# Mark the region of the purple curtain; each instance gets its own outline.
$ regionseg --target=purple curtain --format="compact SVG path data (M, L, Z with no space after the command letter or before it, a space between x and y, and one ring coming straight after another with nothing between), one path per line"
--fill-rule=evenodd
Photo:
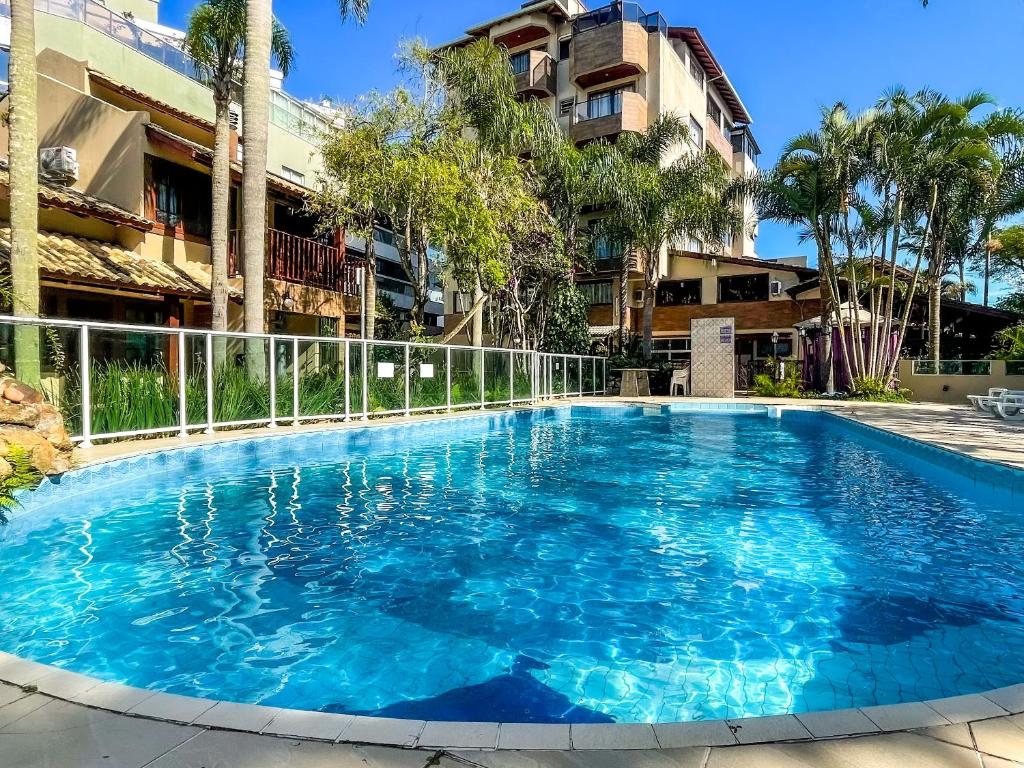
M810 333L803 338L803 379L805 387L821 392L825 391L826 383L819 374L822 367L818 362L824 358L824 335L819 332ZM839 328L832 328L833 377L837 391L848 390L852 383L847 375L843 358L843 347L840 343ZM899 335L897 332L892 332L888 341L888 359L895 353ZM864 331L861 344L865 357L869 351L870 334ZM848 347L852 346L852 328L844 328Z

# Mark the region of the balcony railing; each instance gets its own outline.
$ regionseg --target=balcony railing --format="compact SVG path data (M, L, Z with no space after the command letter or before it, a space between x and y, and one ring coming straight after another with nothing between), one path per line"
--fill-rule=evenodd
M266 277L283 281L337 292L348 295L358 295L357 264L346 260L340 249L320 242L270 228L267 233L266 254ZM232 234L229 258L229 272L238 277L244 274L241 253L241 231L235 230Z
M516 83L516 89L518 93L526 95L535 95L542 98L555 95L556 91L555 78L555 62L546 52L533 50L522 52L511 57L511 64Z

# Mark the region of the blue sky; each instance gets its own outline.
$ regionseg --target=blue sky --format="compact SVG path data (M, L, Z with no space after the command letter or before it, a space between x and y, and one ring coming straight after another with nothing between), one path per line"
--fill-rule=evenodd
M739 92L753 118L753 130L763 150L762 165L773 163L787 138L816 125L820 108L841 99L856 109L870 106L885 90L898 83L912 90L927 85L955 96L977 88L990 92L1004 106L1024 106L1024 82L1019 56L1024 28L1023 0L932 0L926 10L915 0L733 0L729 3L666 1L644 3L647 11L660 10L672 25L698 26ZM371 89L387 89L396 82L394 53L401 38L421 35L434 45L460 37L469 26L518 8L516 0L373 0L370 21L362 28L338 21L336 0L276 0L275 12L292 34L298 53L295 71L287 80L288 91L305 98L328 96L345 102ZM767 258L814 253L813 246L799 243L796 231L770 223L762 225L758 253ZM180 27L196 0L162 0L161 21Z

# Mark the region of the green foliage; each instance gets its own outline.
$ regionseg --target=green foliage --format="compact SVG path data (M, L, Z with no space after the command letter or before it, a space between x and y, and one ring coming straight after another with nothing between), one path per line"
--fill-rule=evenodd
M91 370L92 429L94 433L117 432L173 426L178 421L178 403L177 390L170 381L165 370L135 362L109 362L93 364Z
M379 294L376 298L375 338L382 340L402 340L402 323L397 310L392 300L386 295Z
M1024 291L1020 291L1008 295L1002 298L996 305L1001 309L1012 312L1024 318Z
M32 454L30 450L18 445L10 445L6 460L14 472L7 478L0 482L0 525L8 523L8 514L17 506L16 492L35 488L43 477L32 465Z
M848 396L850 400L877 402L900 403L909 401L912 394L911 390L896 388L876 378L860 377L855 379Z
M550 316L546 325L542 349L547 352L570 354L588 354L590 349L589 314L589 304L585 296L574 283L567 281L556 288L550 303Z
M802 398L806 396L804 390L801 373L796 365L790 365L784 376L778 378L771 374L756 374L753 383L753 393L758 396L765 397L790 398Z
M1015 360L1024 360L1024 321L1019 324L1003 330L997 337L997 347L993 355L998 359Z

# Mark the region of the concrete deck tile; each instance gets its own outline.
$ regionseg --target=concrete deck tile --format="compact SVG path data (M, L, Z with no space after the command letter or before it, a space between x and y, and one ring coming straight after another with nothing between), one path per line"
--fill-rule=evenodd
M4 684L0 684L0 708L29 695L19 687Z
M0 662L0 680L15 685L28 685L41 678L53 672L55 668L49 665L41 664L26 659L10 656Z
M837 740L821 740L804 743L761 745L745 747L712 749L706 768L979 768L978 755L972 750L912 734L901 733L866 736Z
M924 702L952 723L963 723L1006 715L1008 711L981 695L965 695Z
M503 723L500 728L498 739L498 749L527 750L567 750L571 748L570 725L564 724Z
M41 693L61 699L73 699L75 695L85 693L103 682L93 677L83 675L62 669L52 668L52 672L39 678L32 683Z
M997 757L981 755L981 761L983 768L1020 768L1024 763L1007 760Z
M974 741L969 728L967 724L960 724L939 726L912 731L914 733L972 749L974 748Z
M418 737L417 746L429 748L494 749L497 744L499 727L497 723L479 723L428 721Z
M712 721L698 721L682 723L657 723L653 726L660 745L665 749L705 746L721 746L734 745L738 743L737 738L726 722L719 720Z
M814 738L830 738L840 736L858 735L879 732L880 728L857 709L846 709L842 710L800 713L795 715Z
M206 731L154 761L151 768L277 768L423 768L430 757L430 753L396 750L373 751L364 748L223 731Z
M945 718L923 703L902 703L904 704L873 706L861 708L862 712L883 731L893 731L923 728L949 724Z
M341 733L340 740L346 742L376 744L404 747L411 747L415 745L418 736L427 722L421 721L357 716L352 719L351 724Z
M999 718L970 724L970 728L979 752L1016 761L1024 761L1024 730L1010 718Z
M85 705L120 712L125 712L155 695L153 691L107 682L71 696L71 700Z
M271 723L274 718L281 710L277 708L230 702L219 702L194 719L194 724L209 727L258 733Z
M782 741L806 739L811 739L811 734L793 715L779 715L781 716L737 719L732 719L727 722L733 730L740 744L752 744L773 741Z
M38 709L54 702L52 698L37 694L32 694L21 698L0 708L0 729L8 727Z
M316 712L308 712L297 710L281 710L263 730L264 734L298 737L332 741L336 741L351 724L354 718L350 715Z
M653 749L660 747L653 728L650 724L571 724L572 746L574 750L620 750Z
M157 719L189 724L217 703L211 700L195 698L164 693L155 693L130 709L128 713Z
M82 768L102 765L106 768L139 768L198 734L200 729L151 721L143 721L70 703L50 700L51 704L41 707L0 732L0 752L4 765L22 768L47 768L59 766Z
M992 701L1002 708L1014 714L1024 713L1024 684L1018 684L983 693L984 697Z
M709 751L706 747L691 749L639 751L628 750L574 751L570 752L558 751L502 751L496 752L478 751L474 752L452 751L447 753L451 757L442 757L439 763L440 768L467 768L467 766L485 768L703 768Z

